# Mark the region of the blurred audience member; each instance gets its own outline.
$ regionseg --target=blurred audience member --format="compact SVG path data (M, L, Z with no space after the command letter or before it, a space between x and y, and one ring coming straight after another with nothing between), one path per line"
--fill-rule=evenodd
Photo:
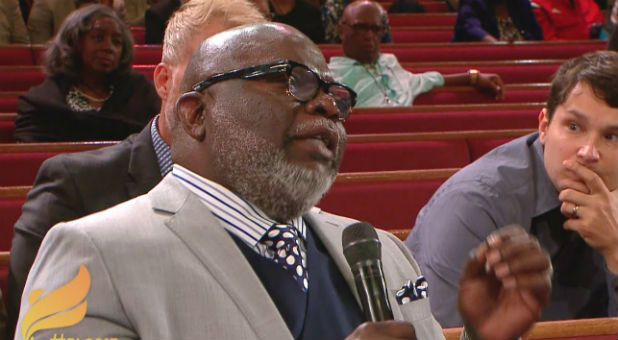
M249 0L249 2L256 6L259 11L263 14L265 18L270 19L268 20L272 19L272 13L270 9L270 5L269 0Z
M129 26L144 26L145 22L144 16L146 11L148 8L148 4L147 0L124 0L124 5L127 15L126 19Z
M296 28L306 35L315 43L324 43L324 29L321 17L320 10L304 0L270 0L270 10L273 15L272 18L273 21L287 24Z
M150 8L146 11L144 16L145 26L145 44L162 44L165 30L168 20L176 10L180 7L184 0L160 0L152 4Z
M341 43L338 30L338 27L340 19L346 6L354 0L326 0L322 7L322 19L325 30L325 43ZM390 29L387 12L383 11L382 24L385 29L385 31L382 36L381 42L384 43L393 42L390 33Z
M0 44L6 44L15 43L28 44L30 41L27 29L23 19L18 0L2 0L0 3Z
M396 0L391 3L387 13L425 13L426 11L424 7L416 0Z
M15 137L17 141L30 142L81 140L118 140L142 129L159 109L160 101L151 81L143 75L132 71L131 65L133 54L132 40L129 30L110 7L102 5L90 5L77 10L68 17L45 54L45 70L48 75L42 84L32 88L24 95L19 97L17 107L18 114L15 123Z
M618 25L614 26L613 30L609 38L607 46L607 50L618 52Z
M45 43L54 36L68 15L77 8L85 4L96 3L101 2L97 0L33 0L32 7L29 16L27 25L31 42L35 44L40 44Z
M331 57L329 67L336 80L352 88L357 94L357 106L410 106L417 95L428 91L437 86L447 86L470 85L480 90L488 91L500 99L503 94L503 86L501 78L495 74L483 74L475 70L471 70L467 73L443 75L438 72L428 72L421 74L413 74L403 69L399 63L395 55L380 53L380 38L384 31L381 19L383 10L380 5L372 1L358 1L347 6L341 19L339 30L345 57Z
M580 40L593 38L597 38L600 32L604 19L603 15L598 6L594 0L532 0L531 5L537 20L543 31L543 36L545 40Z
M458 14L454 30L454 35L452 41L481 41L488 42L507 41L530 40L543 40L542 31L536 20L531 8L529 0L461 0L459 6Z

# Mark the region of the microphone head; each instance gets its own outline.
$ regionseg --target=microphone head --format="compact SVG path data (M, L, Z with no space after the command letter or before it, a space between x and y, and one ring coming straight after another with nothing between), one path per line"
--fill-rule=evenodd
M379 260L381 259L381 244L378 238L378 236L373 226L365 222L357 222L346 227L343 232L342 239L343 253L348 263L351 267L360 262Z

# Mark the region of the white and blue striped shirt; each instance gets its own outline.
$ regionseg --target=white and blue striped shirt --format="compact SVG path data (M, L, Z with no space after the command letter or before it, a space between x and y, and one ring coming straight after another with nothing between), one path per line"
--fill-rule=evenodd
M259 209L249 202L245 200L221 185L202 177L187 169L177 164L173 164L172 175L181 182L184 186L198 197L221 223L225 229L242 240L259 254L264 255L265 251L264 246L258 242L274 224L280 224L280 223L268 217ZM301 215L285 224L294 226L298 231L303 240L305 240L306 234L306 225Z

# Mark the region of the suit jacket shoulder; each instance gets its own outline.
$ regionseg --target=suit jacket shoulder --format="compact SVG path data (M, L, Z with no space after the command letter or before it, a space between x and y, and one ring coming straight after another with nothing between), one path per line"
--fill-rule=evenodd
M11 325L16 323L19 310L20 300L27 276L43 238L51 227L57 223L72 220L112 206L149 191L161 178L150 135L149 125L140 134L134 135L114 146L86 152L58 155L47 160L42 164L32 189L28 194L20 216L15 225L12 243L8 282L7 311Z

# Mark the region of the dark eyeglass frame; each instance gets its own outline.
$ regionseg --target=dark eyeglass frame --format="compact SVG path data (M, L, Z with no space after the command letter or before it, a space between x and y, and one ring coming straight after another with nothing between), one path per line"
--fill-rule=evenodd
M307 102L316 96L320 90L321 90L336 101L338 100L329 91L330 86L340 86L349 92L351 101L350 106L347 112L342 112L337 104L337 107L339 112L338 119L342 121L346 119L355 105L357 94L350 88L338 82L329 82L325 81L314 71L307 66L292 60L281 60L270 63L257 65L216 74L198 82L191 87L193 91L200 93L210 86L218 82L225 80L239 78L249 80L277 73L285 73L290 78L292 71L295 67L301 67L307 70L314 75L317 80L318 85L312 98L308 99L299 98L295 94L291 92L288 84L288 94L301 102Z
M356 32L357 32L361 30L369 30L375 33L376 35L381 36L386 32L386 27L383 25L373 25L362 23L357 23L351 24L346 22L342 22L343 25L347 26Z

